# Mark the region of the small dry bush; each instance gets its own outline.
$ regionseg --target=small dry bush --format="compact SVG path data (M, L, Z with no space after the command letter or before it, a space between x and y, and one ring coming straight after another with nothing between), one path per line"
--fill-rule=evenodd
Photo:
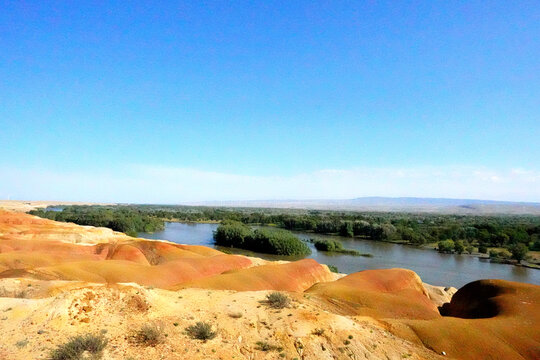
M210 324L203 322L198 322L194 325L190 326L186 328L186 333L191 337L195 339L204 340L209 340L214 338L217 334L214 330L213 332Z
M256 349L262 351L270 351L275 350L276 347L265 341L259 341L255 344L257 345Z
M26 339L16 342L15 346L16 345L19 349L26 347L28 345L29 341Z
M266 300L270 307L278 309L282 309L286 307L290 304L290 300L289 297L279 292L273 292L269 294L268 294L266 298L268 300Z
M89 359L96 360L102 358L102 353L107 344L108 340L101 336L89 334L73 337L64 344L60 345L55 349L52 350L49 356L49 360L70 360Z
M258 350L267 352L268 351L276 351L280 352L283 351L283 347L274 345L271 344L266 341L260 341L256 342L257 347L255 348Z
M136 343L147 346L155 346L163 342L162 329L158 326L154 324L147 324L142 326L139 330L135 332L133 338Z

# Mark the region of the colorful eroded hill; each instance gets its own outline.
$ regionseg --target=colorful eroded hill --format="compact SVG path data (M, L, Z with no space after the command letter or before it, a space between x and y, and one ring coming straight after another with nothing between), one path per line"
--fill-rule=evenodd
M327 267L309 259L292 262L270 262L258 259L226 254L210 248L133 238L111 230L56 222L23 214L0 210L0 327L4 339L0 343L0 359L44 359L56 345L70 336L82 333L105 333L110 343L102 356L109 359L135 359L230 358L351 359L358 358L379 359L540 359L540 286L496 280L482 280L465 285L452 297L452 291L423 284L416 273L403 269L369 270L343 276L330 272ZM155 323L166 336L155 346L143 347L130 341L133 330L147 323ZM195 321L208 321L217 331L217 338L203 343L188 338L182 330ZM283 291L292 301L287 309L268 308L265 298L269 291Z

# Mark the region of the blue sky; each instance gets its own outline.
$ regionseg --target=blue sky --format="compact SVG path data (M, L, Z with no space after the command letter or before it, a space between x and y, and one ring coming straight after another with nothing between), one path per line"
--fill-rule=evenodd
M540 5L537 1L399 2L353 1L299 1L117 2L0 1L0 173L0 198L171 203L200 200L346 198L361 196L425 196L540 201Z

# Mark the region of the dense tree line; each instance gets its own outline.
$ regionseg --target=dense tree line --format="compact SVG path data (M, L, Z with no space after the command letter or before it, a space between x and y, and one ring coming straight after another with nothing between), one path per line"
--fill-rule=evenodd
M290 232L282 229L252 229L248 226L238 221L224 220L214 233L214 240L217 245L241 248L258 252L280 255L309 255L311 251L308 246Z
M100 227L107 227L113 230L123 232L131 236L137 236L137 232L152 232L164 229L164 220L148 212L132 207L112 207L90 206L69 206L60 211L48 211L41 209L30 211L30 214L53 220L67 222L72 222L81 225L88 225Z
M248 208L234 208L190 206L138 205L121 205L117 206L66 206L62 212L43 211L38 209L34 214L62 221L70 221L85 225L106 226L119 230L153 231L162 227L163 221L217 221L231 220L246 224L271 225L284 229L336 235L381 241L388 241L419 245L427 243L437 243L448 240L453 242L453 248L449 247L442 251L463 252L476 248L481 252L486 252L489 247L523 250L523 246L531 250L540 250L540 216L499 215L487 216L398 213L364 213L349 211L330 211ZM522 244L519 249L515 248L518 244Z

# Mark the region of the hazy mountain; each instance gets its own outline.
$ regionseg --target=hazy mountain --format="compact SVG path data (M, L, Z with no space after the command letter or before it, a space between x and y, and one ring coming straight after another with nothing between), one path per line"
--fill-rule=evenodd
M442 213L473 214L531 214L540 215L540 203L496 201L491 200L461 199L431 198L400 197L396 198L388 197L361 197L356 199L316 200L260 200L238 201L216 201L189 203L189 205L223 206L232 207L254 207L277 208L335 210L372 211L393 212L419 212Z

